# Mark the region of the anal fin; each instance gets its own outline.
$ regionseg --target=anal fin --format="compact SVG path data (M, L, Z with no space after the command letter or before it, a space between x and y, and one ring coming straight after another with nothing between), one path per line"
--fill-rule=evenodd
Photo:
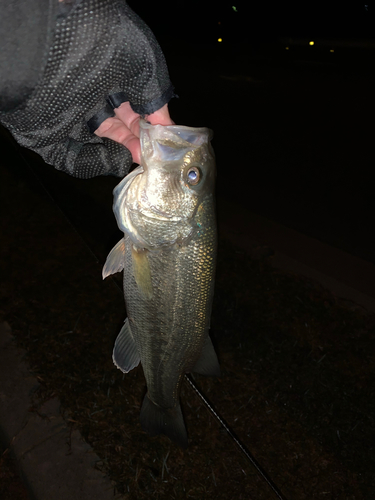
M116 367L120 369L122 372L127 373L139 364L140 358L133 335L131 331L129 323L128 318L126 318L125 323L116 339L113 351L112 359Z
M204 375L209 376L220 376L220 368L217 356L214 349L212 342L208 334L200 357L191 371Z

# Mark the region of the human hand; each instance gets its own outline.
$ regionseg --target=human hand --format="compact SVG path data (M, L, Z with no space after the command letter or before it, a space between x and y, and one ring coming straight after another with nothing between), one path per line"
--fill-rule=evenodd
M139 127L140 115L134 112L131 107L129 102L123 102L115 111L116 117L112 117L105 119L94 133L100 137L105 137L120 143L128 149L132 155L133 161L139 164L141 160L140 134ZM147 120L153 125L159 124L162 125L175 125L169 116L168 104L165 104L162 108L147 116Z

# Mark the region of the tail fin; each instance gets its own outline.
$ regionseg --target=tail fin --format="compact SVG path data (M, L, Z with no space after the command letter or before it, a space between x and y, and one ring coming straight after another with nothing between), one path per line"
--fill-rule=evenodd
M160 434L164 434L177 444L183 448L187 448L188 444L187 434L182 414L180 405L179 405L172 409L163 409L152 402L146 393L142 406L140 417L142 427L151 437Z

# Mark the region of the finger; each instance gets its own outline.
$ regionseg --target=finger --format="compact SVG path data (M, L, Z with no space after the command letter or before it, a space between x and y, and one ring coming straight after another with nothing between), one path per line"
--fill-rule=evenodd
M132 109L129 102L123 102L119 107L114 110L117 118L121 120L132 133L134 135L138 138L140 134L139 131L139 122L140 118L139 114L135 113Z
M149 115L148 115L147 119L150 123L154 125L158 124L163 125L173 125L175 124L170 117L168 108L168 104L165 104L164 106L155 112Z
M128 148L132 155L134 163L140 163L140 147L139 138L133 134L131 130L117 117L112 117L106 119L99 127L94 133L100 137L105 137L113 140L123 145Z
M137 136L132 136L132 137L128 142L126 146L129 150L131 152L134 163L136 163L140 164L141 162L141 148L139 138L135 137Z
M135 136L139 137L140 134L139 129L139 124L140 116L132 110L129 102L123 102L119 107L115 109L116 117L120 119L131 131ZM174 125L174 123L170 117L167 103L164 106L155 112L147 116L147 121L154 125L158 124L165 125Z

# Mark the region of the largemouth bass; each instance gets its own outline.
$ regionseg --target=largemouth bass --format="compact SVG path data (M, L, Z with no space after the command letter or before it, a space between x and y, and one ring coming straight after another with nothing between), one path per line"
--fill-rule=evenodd
M114 211L119 228L124 232L124 236L108 255L103 271L103 278L113 273L124 270L123 284L127 313L127 318L115 342L112 360L119 369L127 373L141 362L147 384L147 393L143 402L140 419L143 429L151 435L164 434L183 447L187 447L187 434L181 410L179 396L184 373L195 372L207 375L220 375L218 360L208 333L214 288L214 277L217 245L214 200L215 166L214 154L210 142L213 133L208 129L179 126L153 126L142 120L140 136L141 144L141 165L123 179L114 190Z

